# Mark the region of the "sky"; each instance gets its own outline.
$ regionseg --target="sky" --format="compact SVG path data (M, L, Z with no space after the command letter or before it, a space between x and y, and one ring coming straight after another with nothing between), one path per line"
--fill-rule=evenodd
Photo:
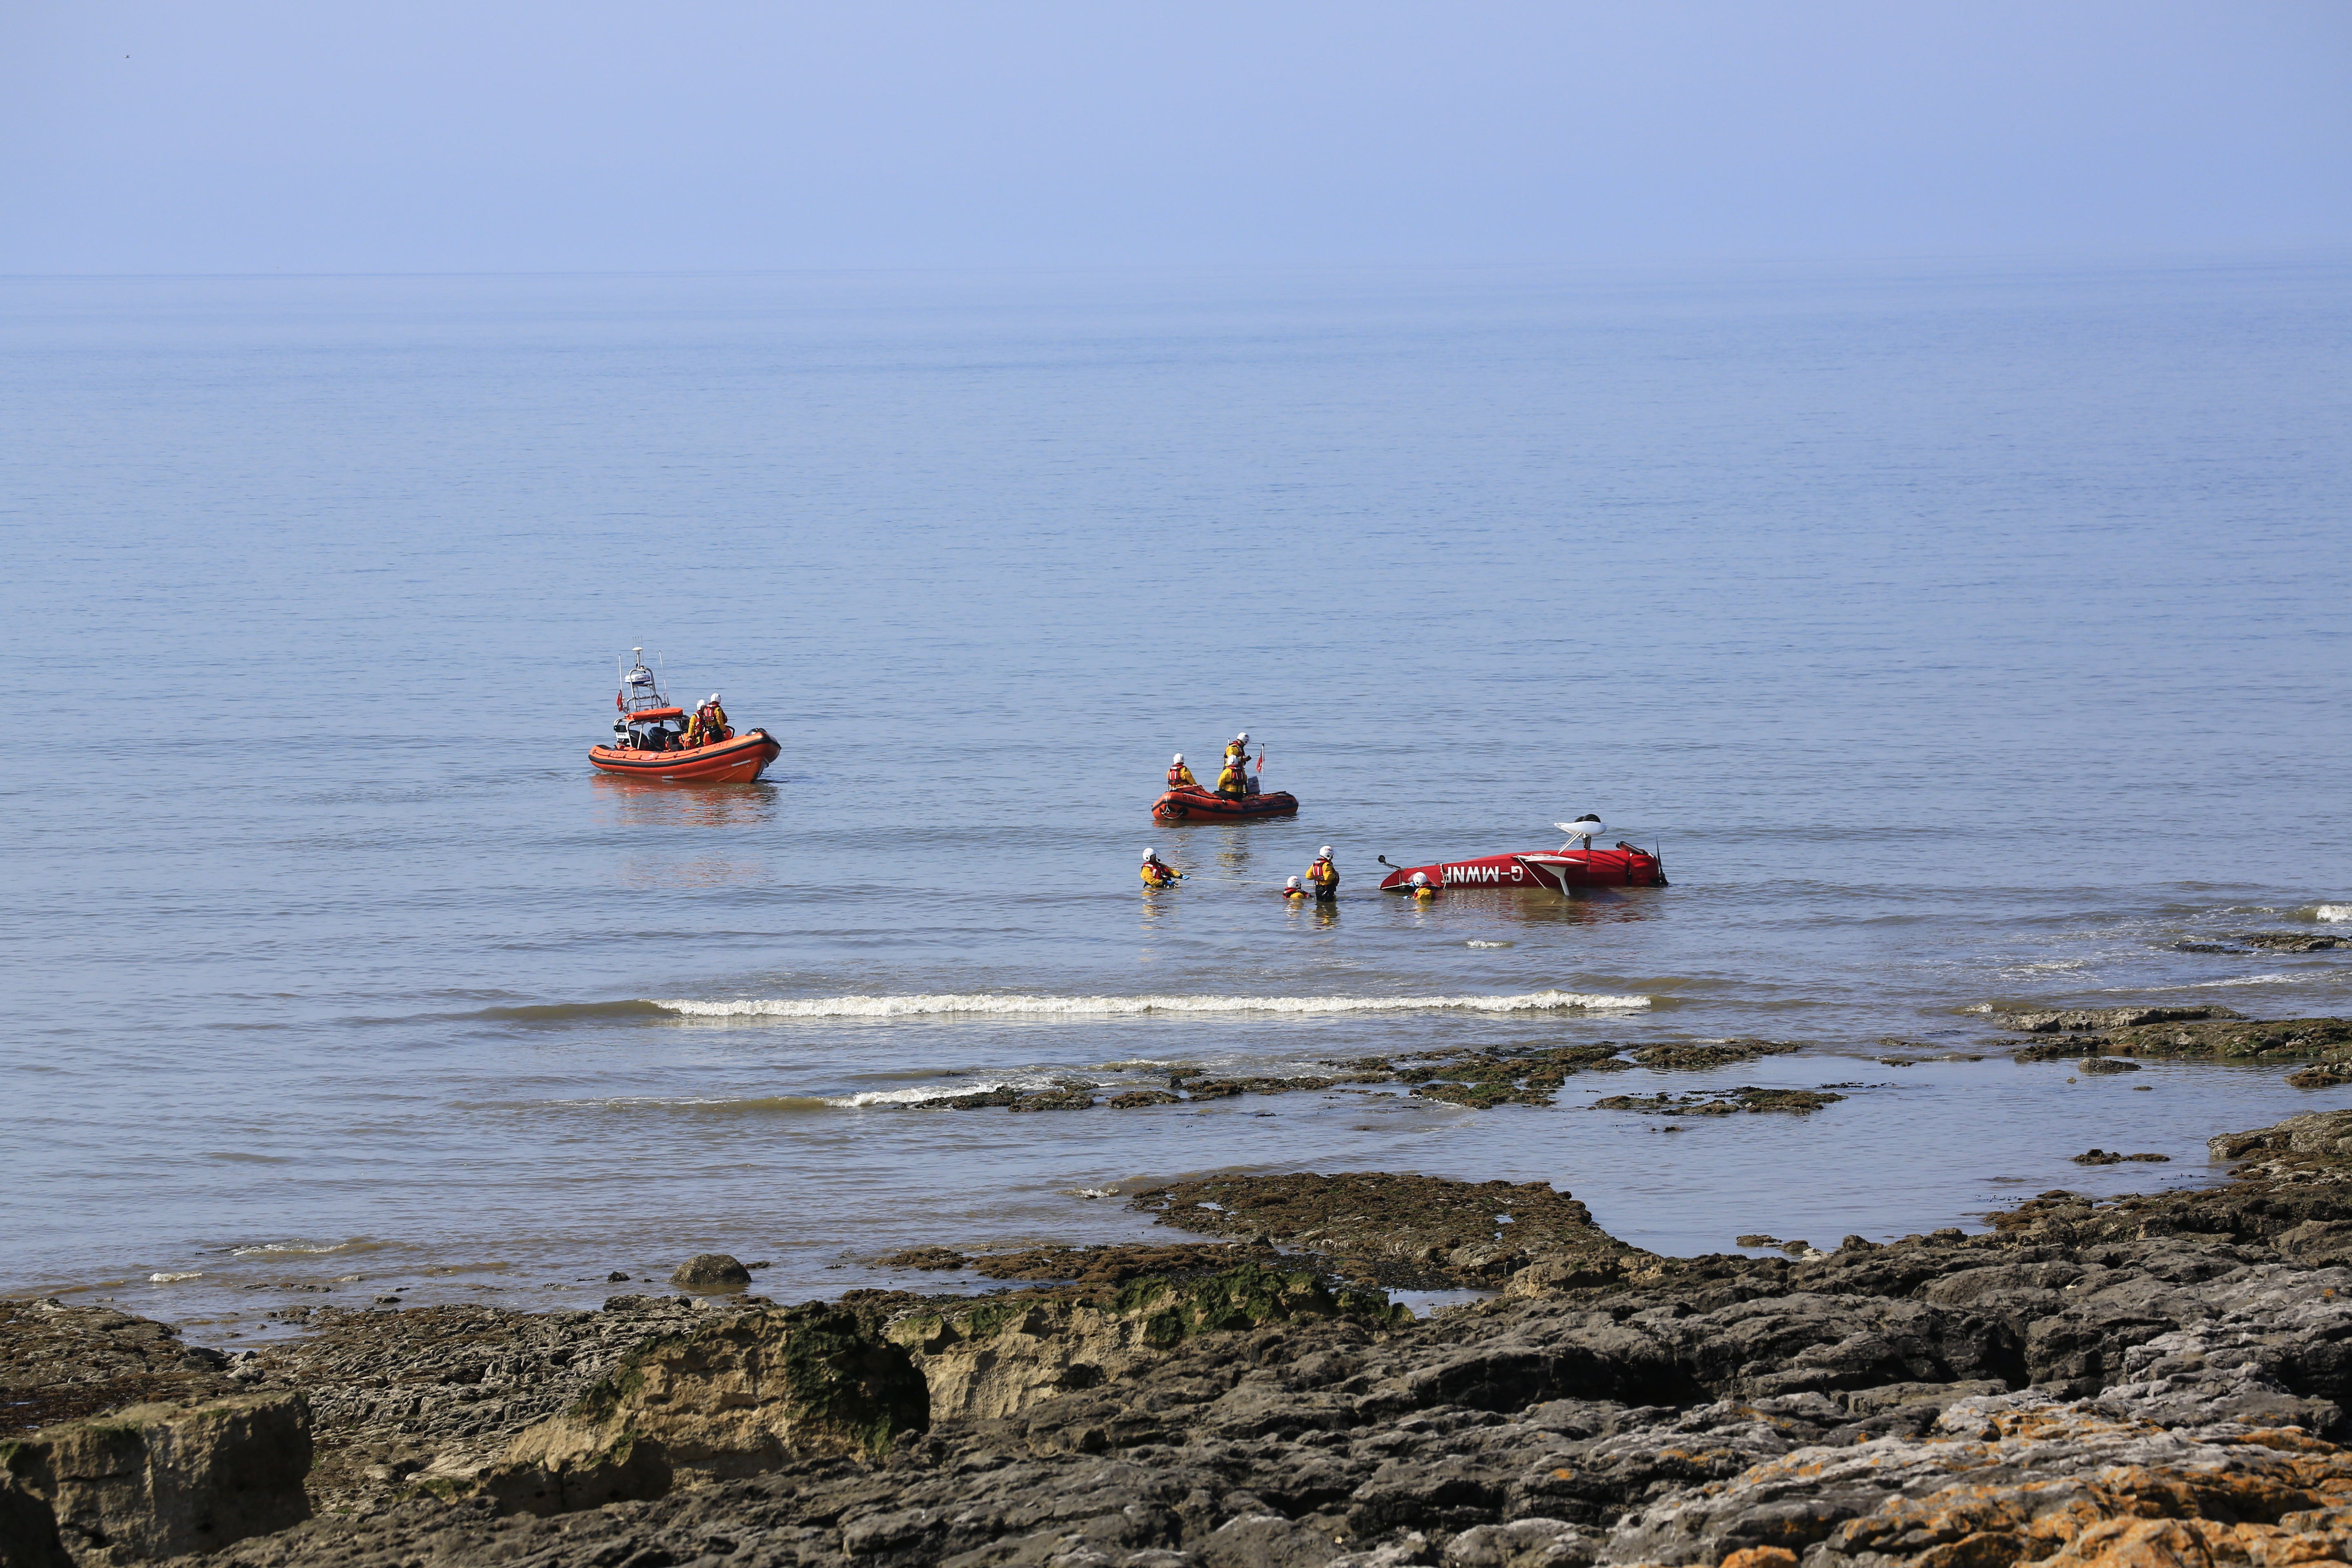
M496 271L1338 263L1395 264L1991 255L2134 258L2338 249L2352 244L2352 4L2333 0L1831 3L1254 1L905 4L891 0L22 0L0 8L0 274Z

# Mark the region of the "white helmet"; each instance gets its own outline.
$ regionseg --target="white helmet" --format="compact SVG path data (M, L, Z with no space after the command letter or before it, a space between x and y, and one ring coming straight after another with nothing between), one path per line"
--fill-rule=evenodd
M1143 852L1142 859L1147 862L1156 858L1156 850L1148 847Z
M1331 846L1325 845L1318 850L1318 856L1323 858L1329 858L1333 853Z
M1183 762L1183 757L1182 753L1179 752L1174 754L1172 759L1171 765L1181 765Z
M1243 731L1237 734L1236 739L1244 742L1248 740L1249 736L1247 731Z
M1294 875L1289 877L1286 885L1287 889L1297 889L1300 884L1300 877Z
M1425 872L1415 871L1411 879L1412 885L1417 888L1428 886L1428 879Z

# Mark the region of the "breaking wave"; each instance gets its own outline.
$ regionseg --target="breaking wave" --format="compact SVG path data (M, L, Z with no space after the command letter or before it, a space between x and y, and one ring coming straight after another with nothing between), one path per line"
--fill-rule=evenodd
M742 1097L620 1097L567 1103L618 1111L643 1110L723 1115L731 1114L753 1115L822 1110L840 1102L827 1097L803 1095L772 1095Z
M1300 1016L1437 1011L1507 1014L1559 1011L1633 1011L1651 1006L1649 996L1549 990L1506 995L1378 996L1060 996L982 994L910 994L708 1001L686 999L655 1001L651 1005L688 1017L797 1018L890 1018L960 1015L1013 1016L1082 1017L1261 1013Z
M615 1001L494 1006L457 1016L521 1023L560 1023L581 1019L650 1015L658 1011L661 1005L639 999Z
M878 1091L862 1091L826 1099L824 1104L835 1108L857 1109L877 1106L905 1106L953 1098L963 1094L990 1092L1003 1088L1026 1091L1051 1087L1051 1079L1016 1080L983 1079L958 1085Z
M242 1257L273 1255L324 1256L350 1251L377 1250L386 1245L367 1237L356 1237L341 1243L320 1244L303 1242L281 1242L236 1247L229 1249L232 1256Z
M2314 918L2319 921L2327 922L2352 921L2352 904L2324 903L2315 906Z

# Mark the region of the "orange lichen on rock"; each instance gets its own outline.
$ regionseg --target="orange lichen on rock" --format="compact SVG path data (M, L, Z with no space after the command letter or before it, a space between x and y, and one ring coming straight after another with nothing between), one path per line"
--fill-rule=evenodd
M1791 1568L1765 1551L1793 1554L1819 1568L1905 1564L1923 1568L2257 1568L2352 1561L2352 1452L2294 1426L2256 1428L2228 1423L2173 1428L2087 1401L2062 1403L2032 1393L1956 1402L1924 1436L1874 1437L1852 1446L1803 1447L1661 1501L1621 1522L1612 1547L1622 1561L1705 1562L1716 1552L1727 1568Z
M2213 1568L2224 1564L2279 1565L2352 1560L2352 1453L2293 1428L2209 1438L2200 1447L2225 1451L2223 1462L2175 1466L2132 1463L2106 1467L2091 1476L2009 1484L1957 1484L1920 1497L1897 1497L1833 1530L1825 1544L1832 1557L1871 1554L1934 1568L1992 1568L2030 1562L2053 1568ZM2032 1430L2032 1443L2063 1442L2117 1429L2118 1424L2096 1418L2068 1420L2063 1411L1993 1412L1990 1419L2013 1430ZM1969 1442L1953 1445L1953 1457L2013 1464L2023 1456Z
M1767 1546L1747 1548L1733 1552L1722 1559L1718 1568L1797 1568L1799 1559L1796 1553L1783 1548Z

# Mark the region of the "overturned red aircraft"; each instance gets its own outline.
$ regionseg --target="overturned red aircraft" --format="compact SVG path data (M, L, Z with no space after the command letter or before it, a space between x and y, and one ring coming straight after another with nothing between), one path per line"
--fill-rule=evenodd
M1591 842L1604 827L1599 818L1589 816L1573 822L1554 824L1571 836L1557 851L1505 854L1413 867L1394 868L1380 885L1382 890L1411 890L1416 874L1440 889L1491 888L1540 889L1565 893L1576 889L1668 885L1659 855L1621 841L1613 849L1593 849ZM1380 864L1392 865L1381 856Z

